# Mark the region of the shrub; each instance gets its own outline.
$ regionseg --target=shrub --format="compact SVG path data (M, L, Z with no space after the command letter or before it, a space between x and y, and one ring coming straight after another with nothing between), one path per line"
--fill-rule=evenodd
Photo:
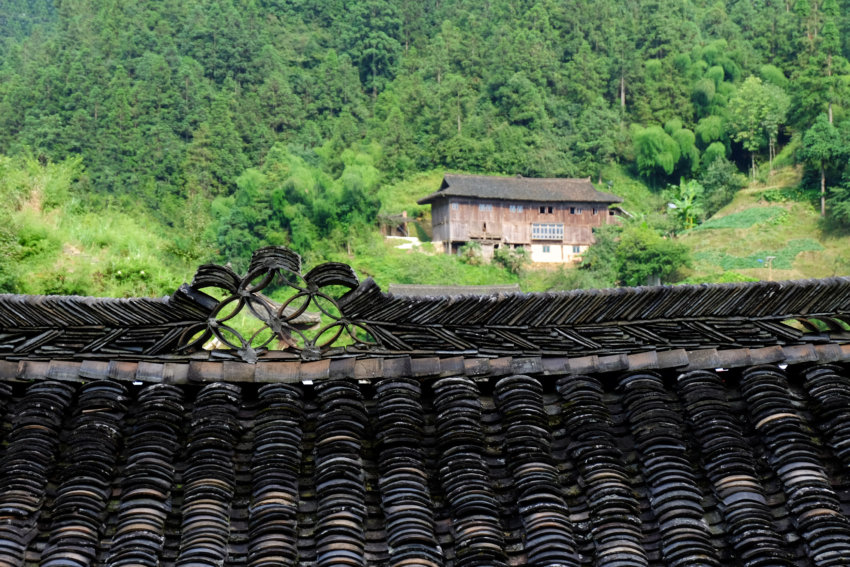
M460 252L459 257L461 261L467 264L475 266L479 266L484 264L484 260L481 245L477 242L468 242L460 248Z
M501 248L494 251L493 261L501 265L511 273L519 275L524 267L530 262L530 255L525 248L520 247L515 249L505 248Z
M705 190L703 201L704 213L709 217L731 201L737 191L746 185L746 177L738 171L736 166L723 156L718 156L710 162L698 180Z

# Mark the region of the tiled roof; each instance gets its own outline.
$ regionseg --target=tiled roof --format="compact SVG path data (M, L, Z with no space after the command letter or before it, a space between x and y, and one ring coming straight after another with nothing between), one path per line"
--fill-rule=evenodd
M732 371L649 371L591 375L542 373L476 376L378 377L371 380L327 379L305 383L144 385L120 380L45 380L0 382L4 443L0 451L0 556L2 564L91 565L527 565L843 565L850 552L848 452L850 378L845 367L792 365L785 370L771 364Z
M384 295L371 279L360 283L346 265L323 265L302 276L297 256L275 249L259 250L245 277L218 266L202 266L194 282L169 298L121 300L0 296L0 565L88 566L92 565L509 566L845 566L850 553L850 335L846 334L850 279L454 298L406 298ZM187 344L186 337L221 334L230 307L243 305L273 331L286 351L263 349L248 341L230 350L204 351ZM356 342L328 347L288 325L314 303ZM258 293L281 274L296 294L273 309ZM212 285L232 294L219 302L200 291ZM343 295L327 295L328 286L343 287Z
M441 198L456 197L544 202L587 202L608 204L623 202L622 198L613 194L597 191L593 186L589 179L504 177L475 175L446 174L439 190L419 200L418 204L427 204Z

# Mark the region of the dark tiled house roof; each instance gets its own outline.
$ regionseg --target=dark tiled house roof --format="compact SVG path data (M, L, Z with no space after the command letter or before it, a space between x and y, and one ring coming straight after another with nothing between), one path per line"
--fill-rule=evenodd
M389 284L388 291L389 295L408 297L452 297L474 295L495 295L507 293L517 293L521 292L519 284L483 285L455 285L457 286L441 285L403 284Z
M165 300L95 300L4 296L0 346L0 565L235 565L538 566L846 565L850 552L850 336L845 332L850 281L841 280L497 296L489 298L391 298L341 265L322 266L302 276L296 257L282 250L260 250L244 279L222 267L204 266L191 286ZM195 335L222 333L221 304L263 310L253 299L269 273L296 287L293 311L260 318L275 330L285 350L266 349L249 340L232 350L199 351ZM306 299L318 301L350 336L341 347L301 335L288 327ZM98 327L107 351L75 338L77 327ZM234 298L210 302L200 289L214 284L232 293ZM168 345L156 352L113 338L142 336L146 345ZM51 330L69 335L42 339L37 348L16 348ZM170 327L189 329L171 342L161 342ZM96 303L97 316L67 310ZM321 295L329 285L345 288L341 296Z
M446 174L439 190L419 200L418 204L429 204L441 198L452 197L547 202L585 202L609 204L623 202L622 198L613 194L597 191L593 186L589 179L559 178L542 178L508 177L473 175Z

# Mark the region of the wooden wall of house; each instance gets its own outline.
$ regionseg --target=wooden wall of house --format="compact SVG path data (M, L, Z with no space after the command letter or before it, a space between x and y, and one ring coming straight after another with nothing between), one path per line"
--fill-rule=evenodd
M594 207L584 203L555 203L542 205L536 202L485 200L471 200L451 199L443 208L443 203L432 205L432 215L434 219L435 240L440 240L437 235L437 219L443 220L443 215L447 212L451 221L451 241L467 241L472 239L503 238L507 244L529 244L531 240L531 223L564 223L564 243L589 244L592 240L592 228L609 222L608 207L604 204L596 205L596 215L593 211ZM517 207L522 205L522 212L510 212L511 205ZM491 205L493 209L487 210L486 205ZM540 206L545 207L543 213L540 212ZM548 213L550 206L553 212ZM454 209L452 203L457 203Z
M449 202L443 198L434 202L431 207L432 223L432 241L448 242L452 240L451 235L449 221Z

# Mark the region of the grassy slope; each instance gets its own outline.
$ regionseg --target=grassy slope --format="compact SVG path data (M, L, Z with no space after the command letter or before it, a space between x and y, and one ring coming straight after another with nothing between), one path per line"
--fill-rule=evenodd
M72 158L59 163L41 164L33 158L23 157L12 159L0 155L0 199L7 208L0 212L0 254L6 254L0 261L0 281L12 281L16 292L31 294L77 294L120 297L170 294L185 279L191 276L194 266L174 255L176 234L143 213L127 211L105 206L96 212L83 206L74 191L84 172L79 160Z
M782 196L799 184L799 171L787 167L774 175L767 185L756 184L740 191L731 203L718 212L710 221L682 236L682 240L693 250L694 265L688 281L714 281L722 271L733 271L750 278L766 280L770 277L774 280L816 278L850 274L850 259L843 252L850 244L850 235L831 235L823 232L818 212L812 204ZM767 256L774 256L772 274L767 266Z
M17 267L20 281L21 292L35 294L77 294L121 297L162 295L174 291L183 280L190 278L194 269L168 253L169 241L163 227L155 227L155 221L140 219L118 211L107 214L77 213L65 210L53 210L40 213L25 211L17 214L14 219L20 232L33 247L32 252L21 258Z
M115 210L97 214L76 209L72 203L48 210L25 207L13 214L13 224L32 251L18 261L22 293L75 293L110 296L160 295L172 292L183 281L189 280L200 260L179 258L172 253L171 232L150 220ZM775 175L768 186L755 185L743 190L710 221L680 237L694 252L694 267L686 274L691 282L726 280L732 272L746 278L769 279L766 256L774 256L772 277L776 280L821 277L850 274L850 257L843 253L850 244L850 237L823 233L818 212L810 203L783 197L787 189L799 185L799 172L787 167ZM354 243L352 256L341 254L327 259L349 263L362 278L372 276L384 290L391 283L466 284L509 283L519 282L525 291L545 290L562 267L529 270L520 278L496 266L469 266L452 257L434 253L427 244L422 250L404 251L395 249L375 234L368 234ZM411 216L424 214L423 223L429 222L428 209L417 206L415 200L437 188L443 172L429 172L381 189L382 213L391 214L406 210ZM663 200L619 167L604 171L602 189L624 196L624 209L641 216L663 208Z

